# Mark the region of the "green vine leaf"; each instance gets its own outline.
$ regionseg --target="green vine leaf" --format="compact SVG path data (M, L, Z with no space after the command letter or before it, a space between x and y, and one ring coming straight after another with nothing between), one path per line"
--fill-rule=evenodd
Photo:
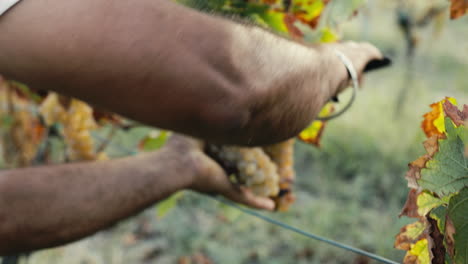
M468 188L464 188L460 193L456 195L451 198L448 210L448 215L451 221L452 222L447 222L447 225L453 225L455 232L453 235L454 243L454 263L468 263Z
M417 196L418 215L424 216L428 214L431 210L442 205L447 204L448 204L450 197L451 196L446 196L442 198L438 198L427 192L423 192Z
M447 207L445 206L439 206L431 211L429 215L430 215L431 218L436 220L437 222L437 226L441 233L445 233L446 218L447 212Z
M419 185L424 189L426 189L436 193L442 197L459 191L468 185L468 157L465 157L464 152L466 141L466 134L468 132L464 126L456 127L453 123L450 118L445 118L446 135L446 139L439 139L439 151L435 154L433 158L426 163L426 168L421 170L421 179L418 180Z

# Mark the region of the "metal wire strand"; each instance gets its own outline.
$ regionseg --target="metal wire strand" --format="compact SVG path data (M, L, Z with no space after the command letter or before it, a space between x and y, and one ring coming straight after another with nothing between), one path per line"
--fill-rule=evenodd
M243 207L233 202L218 196L208 196L217 201L226 205L237 209L244 213L280 227L282 228L312 239L328 244L332 246L356 253L357 254L373 259L382 263L389 264L400 264L392 260L387 259L383 257L348 245L319 236L300 229L280 221L261 214L256 211ZM120 150L120 151L125 152L130 156L138 154L138 152L133 151L124 146L117 144L112 145ZM99 141L104 141L105 139L97 135L93 136Z
M248 209L228 200L221 197L213 196L208 196L219 202L239 210L246 214L253 216L269 223L273 224L282 228L296 233L301 235L333 246L339 248L356 253L357 254L362 255L383 263L390 264L400 264L392 260L387 259L383 257L348 245L335 241L316 235L292 226L280 221L261 214L256 211Z
M400 264L392 260L387 259L383 257L348 245L335 241L316 235L292 226L280 221L261 214L256 211L243 207L233 202L218 196L207 196L217 201L226 205L237 209L244 213L280 227L287 230L294 232L301 235L333 246L339 248L356 253L357 254L365 256L385 264ZM118 145L119 149L124 150L130 155L135 155L137 153L128 149L124 146ZM99 141L105 139L98 137L96 137Z

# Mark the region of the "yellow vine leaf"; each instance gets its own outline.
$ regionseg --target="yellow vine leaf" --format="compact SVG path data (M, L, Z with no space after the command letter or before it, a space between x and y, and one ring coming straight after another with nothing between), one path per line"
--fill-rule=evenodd
M465 15L468 9L468 1L466 0L450 0L451 4L450 9L450 15L451 19L455 19Z
M321 136L326 125L326 122L324 121L315 120L305 129L298 135L298 138L304 142L317 146L320 146L320 142ZM327 116L331 114L334 110L333 104L329 103L324 106L319 114L319 116Z
M444 204L448 204L450 197L451 196L447 196L440 198L438 198L428 192L422 192L418 195L417 200L418 214L422 216L426 215L433 209Z
M407 225L402 228L401 228L400 232L396 237L395 244L395 248L405 250L410 250L413 244L420 239L423 234L424 231L427 227L426 223L420 220L420 221L415 222Z
M411 246L410 250L407 253L404 259L403 263L406 264L430 264L431 262L431 258L428 247L428 240L426 239L421 239Z
M306 22L309 22L315 18L321 15L322 12L325 6L324 2L320 0L293 0L292 5L295 12L297 17L302 20Z
M338 35L330 28L329 27L325 27L320 30L320 42L325 43L330 43L338 41L339 39Z
M284 24L285 18L285 13L274 11L276 10L267 10L269 11L259 14L260 18L271 28L280 33L286 34L288 33L288 29L285 23Z
M423 130L427 137L430 137L434 135L443 135L445 132L444 117L443 103L447 100L456 105L456 100L450 97L446 97L446 98L438 102L431 104L432 111L427 113L423 115L424 119L421 125Z

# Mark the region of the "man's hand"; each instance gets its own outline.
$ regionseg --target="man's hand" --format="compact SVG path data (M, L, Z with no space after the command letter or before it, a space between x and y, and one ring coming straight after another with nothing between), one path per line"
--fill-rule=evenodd
M178 153L185 159L190 159L194 169L195 173L188 188L201 193L210 194L220 194L233 201L247 205L259 209L273 210L275 205L271 199L262 197L255 196L252 192L244 187L235 184L231 182L223 169L212 159L203 152L203 143L192 138L179 135L172 135L168 143L165 147L171 151Z
M93 162L82 162L0 171L0 255L5 255L59 245L85 237L114 224L118 221L131 216L178 191L188 189L211 194L220 194L234 201L256 208L272 210L274 206L271 200L254 196L252 193L231 183L221 167L202 152L202 146L198 141L175 134L163 148L157 151L109 161Z
M361 84L363 79L364 70L368 63L373 60L379 60L383 59L382 53L373 45L369 43L363 42L360 43L352 41L346 42L329 44L324 46L328 53L334 53L334 50L340 51L343 54L351 61L355 69L359 79ZM339 94L341 92L345 89L350 86L351 82L348 72L343 62L335 55L337 67L333 67L337 70L337 72L341 77L337 79L336 90L335 95ZM338 66L340 63L342 66Z
M23 0L0 18L0 73L9 78L17 80L39 89L54 89L61 93L79 98L90 103L150 125L190 135L221 144L253 145L270 144L295 136L313 120L330 97L342 90L347 81L347 74L345 68L332 49L338 49L349 57L359 73L370 60L381 56L374 46L367 44L332 44L307 46L275 35L258 27L250 26L195 11L166 0L115 1L103 0Z

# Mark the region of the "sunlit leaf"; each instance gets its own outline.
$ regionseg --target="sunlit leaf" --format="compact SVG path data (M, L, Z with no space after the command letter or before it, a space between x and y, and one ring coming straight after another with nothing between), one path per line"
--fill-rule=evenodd
M306 22L310 22L313 19L319 16L322 12L325 6L324 2L321 0L293 0L292 3L292 10L295 15L300 19Z
M167 215L170 211L172 209L176 206L178 201L183 195L183 193L181 192L179 192L172 195L164 200L159 202L156 207L156 215L158 219L160 219Z
M418 211L419 215L424 216L428 214L431 210L444 204L448 204L450 197L446 196L442 198L438 198L427 192L423 192L417 196L417 203Z
M441 135L445 132L444 117L444 113L442 104L447 100L448 100L454 104L456 104L456 99L448 97L441 101L431 104L432 111L427 113L423 116L424 118L421 126L427 137L430 137L434 135Z
M328 27L325 27L320 30L320 42L326 43L330 43L338 41L338 36L332 29Z
M259 15L266 24L271 28L276 31L280 33L288 33L288 29L284 22L285 22L285 13L272 10L268 10L267 12L260 14Z
M404 264L416 263L419 264L430 264L431 260L429 251L428 246L428 240L426 239L422 239L412 245L406 256L405 255Z
M153 151L158 149L162 147L166 142L169 136L169 132L165 131L152 131L140 142L139 147L144 151Z
M312 122L309 126L298 135L298 138L303 141L310 144L318 146L320 145L320 142L321 136L326 125L326 121L321 121L317 120ZM319 114L319 116L329 116L332 112L333 114L334 109L333 105L330 103L324 106Z

